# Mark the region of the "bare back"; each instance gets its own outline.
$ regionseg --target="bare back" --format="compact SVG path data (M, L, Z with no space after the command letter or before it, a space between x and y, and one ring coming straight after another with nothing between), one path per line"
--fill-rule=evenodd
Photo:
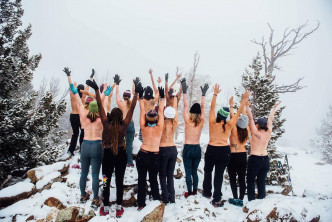
M264 156L268 155L267 151L267 147L270 139L271 137L271 132L270 130L264 131L266 130L258 130L250 139L251 151L250 155Z
M203 119L195 128L195 123L189 119L190 120L185 121L185 144L191 144L193 145L200 144L200 140L201 132L203 128L204 123Z
M237 129L238 128L234 127L231 132L230 139L230 143L231 153L247 152L246 151L245 147L248 137L244 143L240 143L238 136Z
M143 140L141 147L141 149L152 152L159 152L159 150L160 142L163 130L163 126L157 126L159 125L152 127L147 126L145 127L141 127L141 131Z
M224 130L222 126L223 126L223 122L218 123L216 122L210 122L209 125L209 134L210 138L209 145L218 146L229 146L228 139L230 136L231 132L231 128L228 123L225 126L225 132Z
M72 109L71 114L79 114L79 107L76 100L75 96L70 90L70 97L71 107Z
M118 106L121 111L122 111L123 115L123 119L125 119L127 115L129 109L127 105L127 101L125 99L124 101L118 102Z
M161 139L160 142L160 147L165 147L172 146L176 145L174 143L174 136L177 128L178 122L175 120L174 119L172 124L172 122L169 118L164 124L164 126Z
M143 100L144 104L145 112L146 114L149 110L153 110L155 107L156 103L155 99L145 100L147 99L145 99Z

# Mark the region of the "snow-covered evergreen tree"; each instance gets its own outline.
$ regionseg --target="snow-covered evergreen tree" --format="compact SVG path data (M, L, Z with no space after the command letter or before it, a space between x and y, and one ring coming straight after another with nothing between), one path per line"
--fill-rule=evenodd
M256 120L261 117L268 118L271 111L276 102L279 100L279 95L276 86L273 82L273 77L270 73L265 74L261 72L263 67L259 53L253 60L251 65L249 65L249 69L246 69L242 77L242 87L246 89L251 91L252 99L251 109L253 114L253 116ZM267 150L271 159L271 168L267 180L269 184L280 184L283 180L278 175L277 163L276 158L280 158L280 155L277 153L275 143L282 135L286 131L281 127L286 120L281 118L281 114L284 108L284 106L277 109L273 123L273 129L270 141ZM237 97L240 99L241 93L239 89L235 89Z
M317 131L318 138L315 139L311 141L313 146L319 149L319 150L322 154L323 159L329 163L332 163L332 106L329 106L329 108L328 112L324 118L322 119L322 123L320 128Z
M38 93L33 90L30 82L33 76L33 72L37 67L41 59L41 54L29 56L29 50L27 42L31 35L31 25L24 29L21 28L22 24L21 19L24 13L20 0L1 0L0 4L0 80L1 84L0 93L0 182L9 174L17 170L24 170L36 166L41 160L41 154L48 151L44 139L49 135L50 131L58 126L58 118L65 112L66 104L64 100L56 104L51 93L48 92L41 96L41 100L37 101L37 97ZM45 155L49 157L49 152Z

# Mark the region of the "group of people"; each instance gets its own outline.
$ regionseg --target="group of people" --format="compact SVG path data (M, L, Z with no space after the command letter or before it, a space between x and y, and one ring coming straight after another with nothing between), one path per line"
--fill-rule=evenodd
M137 197L138 211L146 207L146 181L148 172L152 198L167 203L175 203L175 193L173 177L178 152L174 141L174 137L178 124L178 105L183 93L183 114L185 125L185 138L183 152L183 161L185 169L187 190L184 194L186 198L192 195L197 195L198 183L197 171L201 158L200 136L204 125L205 96L209 88L208 83L200 87L202 93L201 104L195 103L188 109L187 92L188 87L185 78L180 79L182 74L178 74L172 85L168 86L168 74L165 74L165 88L160 86L161 78L157 80L159 87L156 86L151 68L149 72L153 87L148 86L144 88L138 77L133 80L132 91L128 90L124 91L122 100L119 93L120 75L115 75L112 87L105 84L98 86L94 79L94 69L85 86L73 83L69 69L65 68L69 83L72 110L70 117L73 133L68 152L73 155L80 130L80 150L81 172L80 183L81 203L89 199L89 195L85 190L88 173L91 164L93 197L91 206L96 209L101 205L98 196L100 167L102 167L103 181L103 204L100 208L100 215L109 215L110 206L109 202L110 186L113 171L115 171L116 195L116 216L121 217L124 212L122 205L123 197L123 182L126 167L134 167L132 155L132 146L135 133L134 123L132 119L135 107L138 99L140 111L139 122L142 144L136 158L136 164L138 175L138 193ZM242 206L246 188L249 202L255 199L255 181L257 177L258 199L265 198L265 180L269 167L267 148L271 135L273 118L279 102L274 106L268 119L260 118L255 122L251 112L249 98L250 92L246 91L243 95L239 106L235 115L233 96L229 102L229 107L222 107L215 113L216 99L221 90L218 84L214 85L209 117L209 141L205 154L203 189L202 195L207 198L212 198L211 204L216 207L223 206L222 195L221 191L225 169L228 169L233 198L228 199L231 204ZM116 86L116 99L118 106L110 110L111 98ZM181 87L178 93L172 88L179 79ZM246 146L248 139L250 143L250 155L247 163L247 155ZM212 197L212 174L215 169L213 183L214 191ZM238 177L240 191L238 196L237 177ZM89 87L95 90L95 94L89 92ZM158 174L161 188L161 196L159 191ZM244 179L247 175L247 185Z

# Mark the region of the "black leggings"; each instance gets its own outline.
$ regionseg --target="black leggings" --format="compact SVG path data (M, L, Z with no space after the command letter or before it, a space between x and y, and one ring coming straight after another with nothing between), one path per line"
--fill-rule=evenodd
M208 145L205 155L204 177L203 186L203 194L209 197L213 194L211 193L212 187L212 173L214 166L215 168L214 183L214 187L213 202L217 202L221 200L222 194L221 190L224 174L224 172L229 162L230 158L230 147L228 146L214 146Z
M118 205L121 205L123 200L123 183L125 171L127 163L127 156L126 151L123 147L119 147L118 150L118 154L114 155L111 149L104 149L104 152L102 166L102 172L104 177L106 177L106 183L104 184L103 191L103 200L104 206L109 206L110 184L112 176L115 167L116 190L117 199L116 201Z
M230 180L230 183L234 199L238 199L244 200L243 199L245 194L246 186L245 180L247 164L247 156L246 152L241 152L237 153L231 153L231 156L230 161L228 167L228 172ZM236 176L238 176L239 187L240 189L240 194L239 198L238 197L237 184L236 180Z
M72 129L72 136L70 144L68 151L73 152L74 152L77 144L77 141L79 134L80 133L80 148L81 146L83 141L84 135L84 131L81 127L79 114L70 114L70 121ZM78 131L80 131L81 129L81 133Z

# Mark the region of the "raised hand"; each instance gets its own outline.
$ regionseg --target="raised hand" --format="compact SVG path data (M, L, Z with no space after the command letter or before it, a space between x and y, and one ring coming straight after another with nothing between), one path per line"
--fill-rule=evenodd
M153 70L150 68L149 70L149 74L152 75L153 74Z
M186 94L188 86L187 86L186 82L186 78L181 79L180 81L182 88L183 94Z
M248 90L247 89L243 95L242 93L242 100L243 98L246 102L248 100L250 95L250 91Z
M142 87L139 89L138 95L139 93L139 98L142 99L143 99L143 94L145 90L146 89L141 86L143 85L139 85ZM135 93L137 91L135 87ZM139 87L139 86L138 85L138 87Z
M133 81L135 85L136 88L136 85L142 80L138 77L137 76L134 80L133 78Z
M200 87L202 92L202 96L205 96L207 91L209 87L209 85L208 84L204 84L204 87L200 86L202 87Z
M92 70L92 75L91 73L90 78L93 78L95 74L95 70L93 68Z
M182 75L182 73L179 73L176 75L177 79L180 79Z
M164 88L160 87L158 87L158 91L159 91L160 98L165 98L165 95Z
M219 84L215 84L214 89L214 95L216 95L217 96L221 91Z
M160 76L159 78L158 76L157 83L160 84L162 80Z
M169 74L167 72L165 75L165 81L168 82L168 78Z
M111 86L107 86L107 88L105 92L104 91L105 96L109 96L112 90L112 87Z
M229 106L232 107L234 106L233 96L232 96L229 101Z
M65 67L63 71L68 75L66 76L70 76L71 72L68 67Z
M274 105L274 109L275 108L280 105L281 101L279 101Z
M119 85L122 80L121 78L120 80L120 77L117 73L114 78L114 83L115 81L116 85Z
M86 80L86 84L92 88L93 88L96 92L99 88L96 82L94 81L96 80L90 81L92 80Z

